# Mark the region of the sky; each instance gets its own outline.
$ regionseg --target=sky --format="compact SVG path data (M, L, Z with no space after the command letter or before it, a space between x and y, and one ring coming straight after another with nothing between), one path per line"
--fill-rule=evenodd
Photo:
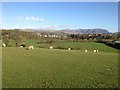
M23 28L42 29L52 29L56 30L61 29L88 29L99 28L106 29L111 32L117 32L118 30L118 3L116 2L2 2L2 19L1 17L2 24L1 22L2 27L1 28Z

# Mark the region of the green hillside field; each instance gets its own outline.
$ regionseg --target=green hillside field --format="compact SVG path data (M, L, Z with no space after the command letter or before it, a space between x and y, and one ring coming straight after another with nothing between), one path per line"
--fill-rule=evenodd
M2 49L2 82L3 88L54 88L78 88L76 87L83 88L99 88L103 87L114 88L118 87L118 54L116 50L107 46L106 46L99 44L91 43L91 45L87 44L89 43L84 43L81 50L69 50L71 51L66 50L54 49L36 48L33 50L26 50L25 48L13 47L6 47ZM74 46L75 43L69 44L69 46L68 43L63 45L64 47L71 46L75 47ZM93 53L92 49L99 49L99 53ZM86 48L90 50L91 50L86 53L84 51ZM58 45L62 46L62 44L57 43L53 45ZM82 44L83 43L79 44L82 45Z

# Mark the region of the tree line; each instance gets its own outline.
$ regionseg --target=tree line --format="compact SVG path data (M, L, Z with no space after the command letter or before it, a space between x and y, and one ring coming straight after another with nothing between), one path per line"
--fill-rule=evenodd
M16 30L2 30L2 35L1 33L2 37L2 41L7 45L5 46L9 46L9 43L12 39L16 44L17 46L19 44L26 40L31 39L37 39L38 37L35 33L31 32L20 31L19 29L14 29Z
M0 37L1 40L2 38L2 41L7 45L5 46L10 46L9 43L12 39L16 44L16 46L18 46L23 42L26 40L35 39L39 39L41 42L38 43L45 42L41 40L43 39L35 32L32 32L24 31L17 29L13 30L3 30L1 31L2 33ZM74 41L72 42L77 41L91 41L103 43L107 43L109 46L108 42L109 44L109 41L111 46L111 41L115 41L120 40L120 33L114 33L110 34L71 34L67 35L67 38L62 38L62 37L58 39L64 40L63 39L70 41ZM56 40L54 40L51 38L44 38L48 43L52 43L52 42ZM44 34L46 33L42 33L40 34Z
M107 41L111 40L115 41L116 40L120 40L120 33L115 33L111 34L71 34L67 36L73 39L77 39L86 40L90 41L89 40L97 41L101 42L99 41L105 40L109 40Z

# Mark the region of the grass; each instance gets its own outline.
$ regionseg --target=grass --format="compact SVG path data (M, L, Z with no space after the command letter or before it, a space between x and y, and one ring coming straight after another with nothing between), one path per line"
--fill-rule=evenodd
M25 50L24 48L12 47L6 48L3 48L3 62L2 60L3 66L3 74L2 72L3 78L2 76L3 82L3 88L42 88L46 87L53 88L73 88L77 87L81 88L85 88L89 87L90 88L101 87L105 88L106 87L110 88L115 87L113 88L118 87L118 62L117 53L102 52L102 51L97 53L89 52L86 53L82 50L74 50L70 51L66 50L54 50L46 49L36 48L33 50Z
M51 43L53 44L47 43L39 43L42 41L38 39L30 39L32 40L27 40L23 41L27 47L28 46L33 45L34 47L41 48L39 47L44 48L49 48L52 44L54 48L59 48L57 49L62 48L66 49L71 48L75 50L83 50L88 49L89 51L93 51L94 49L98 49L99 51L110 52L116 52L117 54L118 50L111 47L105 45L105 44L93 42L73 42L61 40L57 40L54 42ZM16 47L14 39L13 41L12 39L9 43L12 47ZM46 39L41 40L45 42Z
M83 50L87 49L91 51L95 50L93 49L98 49L99 51L110 52L118 52L118 50L111 47L106 46L105 44L92 42L68 42L64 41L66 42L58 42L52 43L52 44L54 47L55 48L61 47L64 48L69 48L69 47L77 50L80 49L78 50ZM48 48L49 48L50 45L51 47L51 44L46 44L42 44L42 46L44 46Z
M2 89L2 48L0 46L0 89ZM2 45L2 40L0 40L0 45Z

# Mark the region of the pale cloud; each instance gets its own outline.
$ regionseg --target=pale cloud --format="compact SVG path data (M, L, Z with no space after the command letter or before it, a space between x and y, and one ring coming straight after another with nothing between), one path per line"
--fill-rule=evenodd
M44 19L39 17L32 17L34 16L30 17L28 16L27 15L26 20L37 21L41 22L45 20Z
M0 26L4 24L2 23L6 20L5 19L4 17L0 17Z
M30 18L28 17L26 17L26 20L30 20Z
M14 28L19 29L21 27L17 25L15 26L14 27Z
M38 26L39 25L35 26L29 26L29 25L24 27L17 25L16 25L12 27L3 27L5 26L0 27L0 28L7 29L36 29L49 30L53 30L66 29L70 29L71 26L74 26L69 24L64 24L62 25L50 25ZM29 19L28 17L27 19ZM33 19L35 19L34 17Z
M48 25L46 26L42 26L38 28L40 29L47 29L45 30L52 29L66 29L71 27L74 26L69 24L65 24L63 25L53 25L49 26Z

